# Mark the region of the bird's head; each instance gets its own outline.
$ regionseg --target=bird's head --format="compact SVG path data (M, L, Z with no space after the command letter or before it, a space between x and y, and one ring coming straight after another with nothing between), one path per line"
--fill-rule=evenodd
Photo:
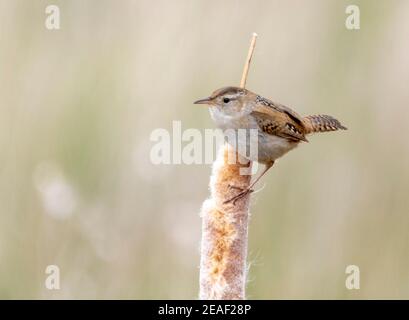
M195 101L194 104L203 104L212 107L212 109L216 108L217 110L225 115L233 116L245 113L245 107L249 104L247 103L251 96L251 92L243 88L235 87L224 87L213 92L209 97Z

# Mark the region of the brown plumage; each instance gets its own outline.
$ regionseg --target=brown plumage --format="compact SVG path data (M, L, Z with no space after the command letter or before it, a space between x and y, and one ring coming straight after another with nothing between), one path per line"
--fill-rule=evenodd
M274 163L274 161L296 147L301 141L308 142L306 135L313 133L341 130L347 130L337 119L327 115L314 115L303 117L291 109L281 104L275 103L246 89L234 87L227 87L215 91L210 97L196 101L195 104L206 104L210 106L210 111L212 118L220 129L246 129L258 129L258 143L257 154L249 156L242 154L249 159L257 161L266 165L266 168L260 176L251 184L250 188L240 193L235 197L230 200L234 202L250 191L251 193L251 188L268 170ZM243 145L248 148L248 141L239 139L238 146ZM237 151L240 153L240 147Z
M347 128L342 125L341 124L338 120L328 115L312 115L304 118L303 121L307 131L307 133L321 132L334 131L341 129L342 130L347 130Z
M304 118L291 109L283 105L275 103L258 95L256 99L255 111L251 113L255 118L260 127L260 129L269 134L296 141L300 140L308 142L305 135L317 132L322 132L335 131L340 129L345 130L347 129L336 119L328 115L313 115L305 117Z

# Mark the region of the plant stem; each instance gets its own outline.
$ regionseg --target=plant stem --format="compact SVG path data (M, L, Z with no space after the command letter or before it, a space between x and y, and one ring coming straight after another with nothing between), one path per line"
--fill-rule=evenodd
M201 210L202 224L201 258L200 269L200 299L245 299L245 290L247 271L247 257L248 229L250 194L245 196L235 203L225 203L226 200L230 199L240 191L233 187L244 189L250 186L251 174L243 175L241 169L245 168L251 173L252 162L243 158L229 145L225 144L221 149L213 166L210 182L211 197L204 202ZM245 87L248 72L255 46L257 36L254 32L242 76L240 87ZM236 159L235 163L231 163L230 159Z

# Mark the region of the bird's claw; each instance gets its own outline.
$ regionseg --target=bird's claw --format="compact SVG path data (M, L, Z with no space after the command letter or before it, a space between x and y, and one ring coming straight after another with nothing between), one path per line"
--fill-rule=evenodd
M238 200L251 193L255 191L252 189L245 189L243 190L242 188L231 186L233 188L242 190L242 192L241 192L235 196L230 199L226 200L223 204L226 204L232 202L234 206L235 204Z
M239 191L244 191L248 188L244 188L230 184L227 186L232 189L241 190Z

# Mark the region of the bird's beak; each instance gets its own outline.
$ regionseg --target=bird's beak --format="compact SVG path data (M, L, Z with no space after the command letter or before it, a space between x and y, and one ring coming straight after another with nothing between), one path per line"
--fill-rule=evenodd
M211 97L207 97L207 98L200 99L194 102L194 104L211 104L212 99Z

